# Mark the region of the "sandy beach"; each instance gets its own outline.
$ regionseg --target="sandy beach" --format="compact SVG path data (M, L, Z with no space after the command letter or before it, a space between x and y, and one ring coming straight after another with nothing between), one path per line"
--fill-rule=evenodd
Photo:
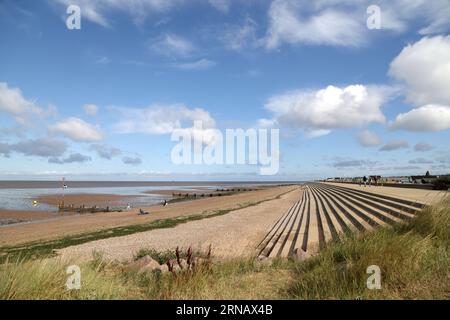
M32 223L6 226L0 228L0 245L9 245L40 240L57 238L59 237L127 225L142 224L162 219L199 214L204 214L220 210L232 209L236 209L247 204L269 199L271 199L296 188L295 186L282 186L266 188L256 191L244 192L224 197L215 197L177 203L172 204L166 207L158 206L143 208L151 214L144 216L137 216L138 210L137 208L127 212L118 212L100 213L71 216L62 216L58 218L45 221L36 221Z

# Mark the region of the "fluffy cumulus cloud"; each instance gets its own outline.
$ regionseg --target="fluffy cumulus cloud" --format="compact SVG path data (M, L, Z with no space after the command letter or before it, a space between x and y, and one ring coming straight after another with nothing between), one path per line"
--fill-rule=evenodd
M394 151L402 149L406 149L410 147L409 146L408 142L400 140L392 140L380 148L380 151Z
M450 36L437 36L435 37L426 37L415 43L404 48L401 52L392 62L390 66L389 74L395 78L404 82L407 86L407 99L415 105L420 106L428 104L434 104L450 106L450 92L449 88L450 80Z
M92 116L93 116L97 115L98 111L98 106L94 104L87 104L83 106L83 109L87 115Z
M3 82L0 82L0 112L4 112L9 114L13 116L18 123L25 123L28 119L34 115L44 115L44 110L37 106L35 102L25 98L22 93L22 91L18 88L9 87L7 83Z
M382 88L374 87L369 87L362 85L352 85L341 88L332 86L316 91L309 91L299 90L272 97L266 104L266 109L273 113L274 118L269 120L265 119L260 120L260 123L271 123L275 126L287 127L297 129L303 129L310 135L315 136L329 133L335 129L349 128L367 125L374 122L381 123L385 123L385 117L381 111L381 107L386 98L385 92Z
M368 16L366 12L367 8L375 3L369 0L350 1L324 0L320 1L298 0L276 0L271 3L268 13L269 25L265 41L268 48L277 48L284 43L293 44L325 45L340 46L360 46L365 44L372 34L366 25ZM445 32L450 30L450 8L448 0L427 1L423 0L412 1L396 0L381 0L376 3L381 11L381 29L393 32L404 32L412 27L420 25L416 32L425 35Z
M383 143L379 136L375 133L368 130L364 130L358 134L358 142L359 142L361 146L366 147L377 146Z
M417 108L405 113L399 114L391 125L392 129L399 129L416 132L425 132L446 130L450 128L450 107L448 106L430 104Z
M73 153L75 154L70 154L67 158L61 159L62 158L53 157L49 158L48 162L50 163L57 164L76 163L82 163L87 162L92 160L91 157L83 155L79 153Z
M49 125L49 130L54 133L58 133L68 138L78 142L92 142L99 141L103 139L103 134L98 126L95 126L86 122L78 118L72 117L63 120L53 125Z

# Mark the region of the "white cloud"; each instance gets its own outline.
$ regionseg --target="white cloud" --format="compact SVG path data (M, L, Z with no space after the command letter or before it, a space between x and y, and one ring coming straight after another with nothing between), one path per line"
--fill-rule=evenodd
M49 125L49 130L55 133L59 133L75 141L82 142L91 142L98 141L103 139L103 135L99 127L90 124L78 118L72 117L63 120L53 125Z
M276 0L272 2L269 11L269 26L267 34L266 45L269 48L276 48L284 42L290 44L298 44L302 43L319 45L358 46L364 42L364 38L362 34L364 27L354 16L339 10L330 8L319 10L308 16L301 11L310 5L303 1Z
M44 115L44 110L37 106L35 102L27 99L23 96L21 90L18 88L13 88L9 87L7 83L0 82L0 112L5 112L10 114L14 117L17 122L22 123L26 123L28 119L34 115Z
M149 46L151 50L155 53L171 57L185 57L191 55L195 50L195 46L188 40L176 35L172 34L165 34L160 37L156 39L151 40Z
M381 29L397 33L406 31L419 25L419 29L414 31L424 35L428 35L450 31L450 5L448 0L427 1L423 0L408 1L404 0L380 0L375 3L369 0L349 0L345 1L331 0L310 1L306 0L274 0L271 5L268 13L269 19L269 25L266 37L266 47L271 48L277 48L284 43L291 44L300 44L323 45L358 47L365 44L376 33L367 28L366 23L368 16L365 12L369 5L377 4L381 10Z
M358 142L359 142L361 146L368 147L380 145L382 142L382 141L377 134L368 130L367 130L360 132L358 135Z
M400 54L393 60L390 66L389 74L399 80L404 81L407 85L407 96L408 100L418 106L426 104L437 104L450 105L450 92L449 88L450 80L450 36L437 36L430 38L426 37L415 43L404 48Z
M412 110L406 113L399 114L391 125L392 129L399 129L416 132L425 132L446 130L450 128L450 106L434 105L429 104Z
M230 0L208 0L209 4L221 12L226 14L227 12L228 14L231 4Z
M382 147L381 146L380 151L392 151L409 148L409 144L405 141L399 140L393 140L389 142Z
M115 127L119 133L143 133L159 135L166 134L170 134L176 129L191 128L194 121L202 121L204 129L210 129L215 127L215 121L206 110L199 108L191 109L181 104L173 105L156 105L141 109L112 107L112 110L118 111L121 116L122 120L117 123Z
M311 136L315 136L327 134L335 129L349 128L363 126L373 122L384 123L385 117L381 111L381 107L386 98L386 92L383 88L360 85L352 85L344 88L332 86L316 91L306 91L302 90L294 91L273 97L266 103L266 108L274 114L273 121L275 125L297 129L303 129ZM265 123L269 120L264 119Z
M87 104L83 106L83 108L86 114L90 116L93 116L97 115L98 111L98 106L94 104Z
M153 13L158 13L165 12L178 5L186 1L183 0L94 0L96 1L88 0L53 0L53 2L60 3L66 7L69 5L76 5L80 6L83 17L90 21L105 27L111 27L111 23L107 17L107 15L115 11L121 11L130 15L136 24L140 24L144 22L147 16Z
M214 67L217 63L213 61L205 59L204 59L199 60L194 62L180 63L174 65L175 68L188 71L202 71L210 69Z

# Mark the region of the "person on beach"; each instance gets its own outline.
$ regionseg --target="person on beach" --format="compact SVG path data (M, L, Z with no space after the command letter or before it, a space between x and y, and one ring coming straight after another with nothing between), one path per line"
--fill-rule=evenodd
M366 187L367 183L367 177L365 176L363 177L364 187Z

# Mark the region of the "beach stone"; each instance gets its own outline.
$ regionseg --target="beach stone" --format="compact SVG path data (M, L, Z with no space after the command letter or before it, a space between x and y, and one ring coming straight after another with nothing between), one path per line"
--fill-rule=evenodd
M310 258L311 256L311 255L300 248L296 248L293 253L291 257L294 261L304 261Z
M169 269L167 265L165 264L161 265L160 264L160 269L161 273L165 273L169 272Z
M160 270L160 266L158 262L149 256L147 255L135 261L128 264L127 269L130 271L136 271L140 272L149 271L155 271Z

